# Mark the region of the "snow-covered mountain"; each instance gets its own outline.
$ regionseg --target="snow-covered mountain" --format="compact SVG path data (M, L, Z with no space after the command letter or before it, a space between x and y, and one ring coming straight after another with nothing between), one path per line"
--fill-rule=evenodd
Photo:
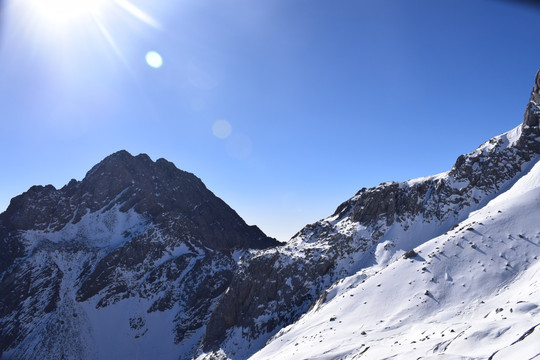
M540 193L540 162L536 162L513 186L480 209L473 212L455 228L415 247L411 253L405 253L394 239L378 242L373 255L373 264L336 283L323 294L309 312L292 325L280 331L253 359L413 359L440 358L439 354L446 354L445 359L530 359L540 356L540 324Z
M258 359L425 359L435 357L449 359L540 359L540 261L540 70L521 125L489 140L473 152L460 156L449 172L403 182L387 182L370 189L362 189L327 218L302 228L286 245L267 237L256 227L246 225L240 217L196 178L163 159L154 162L145 155L133 156L124 151L113 154L91 169L81 182L73 180L63 188L35 187L13 199L7 211L0 215L0 359L8 359Z
M400 183L388 182L370 189L362 189L353 197L339 206L332 216L305 227L283 247L260 251L242 265L212 313L198 356L202 359L225 358L244 359L264 347L254 358L269 359L286 357L330 359L360 355L368 346L372 348L368 358L381 359L373 349L378 340L386 336L385 330L396 328L393 339L405 346L387 351L387 357L411 350L415 346L401 339L414 325L422 328L421 333L432 327L427 319L444 309L449 324L458 312L470 314L475 301L486 301L518 279L530 277L533 273L523 273L540 253L537 233L540 229L540 204L534 195L540 150L540 71L525 113L524 122L511 131L491 139L472 152L459 157L451 170L445 173ZM502 337L490 350L508 345ZM273 337L280 327L295 324ZM494 204L503 204L509 208L494 210ZM419 352L426 356L430 352L418 346ZM515 331L530 325L524 321ZM389 344L383 341L380 346L387 350ZM532 304L540 303L523 297ZM464 350L458 355L469 356ZM372 334L367 338L361 333Z
M277 241L266 236L256 226L248 226L234 211L207 189L201 181L192 174L179 170L171 163L161 158L154 163L147 155L132 156L123 150L108 157L90 170L81 182L73 180L61 189L37 186L12 200L6 212L0 215L0 352L2 359L74 359L155 358L166 359L191 358L204 332L206 321L216 301L229 285L242 254L249 254L249 249L280 245Z

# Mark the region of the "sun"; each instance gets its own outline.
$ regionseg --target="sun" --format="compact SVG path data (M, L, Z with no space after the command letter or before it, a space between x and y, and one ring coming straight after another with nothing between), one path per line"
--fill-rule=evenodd
M46 22L52 25L56 24L64 26L66 22L77 22L84 19L96 19L116 10L120 10L126 14L140 21L145 24L155 28L161 28L160 24L148 14L133 4L131 0L19 0L21 3L26 4L26 8L39 22Z
M138 38L134 36L151 28L163 31L162 25L149 14L134 4L134 0L14 0L10 9L16 17L15 24L18 29L18 33L23 34L25 40L38 50L43 50L51 60L63 66L67 63L72 65L87 62L90 57L95 58L102 54L102 60L111 53L117 56L121 63L129 67L128 61L123 53L136 46ZM157 69L161 66L162 60L159 54L155 51L147 53L147 64Z
M64 24L67 22L80 20L85 17L92 17L98 15L103 9L105 4L115 0L34 0L36 1L28 0L31 4L31 8L36 16L47 22L59 24Z

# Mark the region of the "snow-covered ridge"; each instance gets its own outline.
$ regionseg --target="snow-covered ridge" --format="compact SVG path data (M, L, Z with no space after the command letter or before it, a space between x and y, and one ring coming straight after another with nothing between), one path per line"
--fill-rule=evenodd
M283 247L259 252L243 265L208 322L213 330L205 336L199 359L211 359L215 356L243 359L253 353L253 349L240 351L235 344L245 341L254 344L269 338L282 326L293 323L310 308L312 309L328 287L342 279L362 271L360 278L366 279L400 258L404 253L446 233L468 219L471 213L481 210L489 203L515 185L517 181L525 176L538 161L540 128L523 123L507 133L494 137L475 150L458 158L452 169L437 175L400 182L387 182L370 189L361 189L355 196L341 204L331 216L307 226L299 232ZM242 316L227 316L223 315L231 312Z
M465 155L467 157L473 157L482 155L484 156L488 155L490 151L503 151L509 147L514 147L520 138L522 133L522 125L520 124L513 129L500 135L496 136L480 145L479 147L472 152ZM435 181L443 179L449 175L450 171L446 171L441 173L429 176L416 178L401 182L401 186L412 186L429 181ZM455 183L456 188L460 186L460 183Z
M496 198L483 208L473 213L454 229L415 248L415 254L388 262L381 268L378 263L334 284L318 304L293 325L282 330L259 352L250 359L373 359L394 358L398 359L427 358L443 355L450 359L510 359L529 359L540 355L539 335L530 329L540 325L540 231L538 227L540 195L540 161L507 191ZM378 252L392 251L386 247L378 247Z

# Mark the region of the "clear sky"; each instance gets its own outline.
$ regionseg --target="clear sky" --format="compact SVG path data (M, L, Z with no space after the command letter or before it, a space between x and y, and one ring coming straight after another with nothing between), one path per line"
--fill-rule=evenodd
M471 151L483 142L520 124L540 60L540 11L535 7L491 0L337 0L159 0L70 0L80 7L67 5L64 0L5 0L0 27L0 211L4 211L12 198L36 184L62 186L72 178L80 180L92 166L116 150L125 149L133 154L146 153L154 160L163 157L201 178L208 188L234 208L249 224L256 224L269 235L285 241L305 225L327 216L359 189L390 180L405 180L449 170L459 154Z

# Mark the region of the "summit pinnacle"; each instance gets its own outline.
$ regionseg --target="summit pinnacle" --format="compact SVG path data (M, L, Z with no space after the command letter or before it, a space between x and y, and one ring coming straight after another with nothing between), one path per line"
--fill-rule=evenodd
M524 118L524 124L528 126L532 126L532 127L540 125L540 68L536 75L535 83L532 91L530 99L525 111Z

